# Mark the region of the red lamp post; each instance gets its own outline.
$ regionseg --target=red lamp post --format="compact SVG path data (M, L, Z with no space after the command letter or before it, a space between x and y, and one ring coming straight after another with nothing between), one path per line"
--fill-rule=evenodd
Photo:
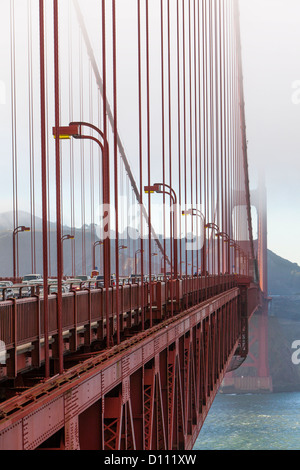
M218 237L221 237L223 239L224 243L227 243L230 239L229 235L225 232L219 232L215 235ZM230 246L228 246L227 257L227 265L228 275L230 272ZM222 251L223 253L223 250Z
M186 211L182 211L182 215L185 216L190 215L196 217L200 217L198 218L202 219L204 225L203 236L204 236L202 250L202 274L205 274L206 270L206 245L205 226L205 218L203 214L199 209L192 208Z
M93 248L93 267L95 271L96 267L96 255L95 257L96 246L98 246L103 245L103 241L99 240L95 242L94 241Z
M17 226L13 231L13 278L15 283L16 275L16 237L18 233L23 232L30 232L30 227L22 226Z
M144 252L144 250L138 249L135 253L135 275L137 275L137 255L140 253Z
M76 139L90 140L98 144L102 152L102 167L103 189L104 218L107 223L104 227L104 233L105 235L103 243L104 247L104 286L106 289L106 305L109 306L109 297L108 299L110 282L110 236L109 232L110 228L110 213L109 209L110 199L110 191L109 154L108 143L103 132L95 126L89 123L83 122L71 122L68 127L58 127L59 139L69 139L72 137ZM82 127L86 127L98 133L103 141L102 142L97 138L92 135L86 135L82 133ZM107 325L109 325L109 311L107 307L106 316ZM108 331L107 338L107 347L110 347L110 335ZM53 127L53 134L56 138L56 127Z
M220 239L218 236L217 238L218 243L217 248L217 265L218 275L220 275ZM211 229L215 230L218 235L219 231L219 228L217 224L213 223L207 223L204 228ZM213 268L214 270L214 265Z
M73 240L75 239L74 235L66 234L68 235L65 235L61 237L62 247L62 264L61 262L62 268L62 277L63 275L63 268L64 264L63 251L63 242L66 240Z
M169 195L172 201L173 211L173 244L174 254L173 271L172 276L174 279L177 278L178 272L178 264L177 241L177 224L175 221L175 217L174 210L177 204L177 197L175 192L169 185L161 183L156 183L152 186L144 186L145 193L156 193L165 194Z

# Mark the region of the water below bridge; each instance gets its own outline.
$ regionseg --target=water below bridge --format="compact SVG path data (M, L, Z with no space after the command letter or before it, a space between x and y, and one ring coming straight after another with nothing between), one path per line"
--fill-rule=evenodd
M212 406L202 429L193 450L300 450L300 392L291 392L289 393L247 394L218 394Z

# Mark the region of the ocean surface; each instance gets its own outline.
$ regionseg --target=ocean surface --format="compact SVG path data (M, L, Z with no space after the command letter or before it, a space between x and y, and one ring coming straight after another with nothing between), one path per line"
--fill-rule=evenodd
M230 395L218 394L209 412L203 427L194 446L194 450L300 450L300 392L289 393Z

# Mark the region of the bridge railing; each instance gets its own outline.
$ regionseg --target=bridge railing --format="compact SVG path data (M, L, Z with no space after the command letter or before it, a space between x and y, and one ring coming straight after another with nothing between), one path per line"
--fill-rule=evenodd
M237 286L237 277L230 275L222 275L170 280L163 282L127 284L120 286L118 291L120 311L117 315L116 300L117 290L116 286L109 288L108 297L108 314L107 318L106 293L105 288L100 288L76 290L63 294L62 301L62 328L65 344L65 348L75 352L81 344L90 346L93 341L102 341L109 335L111 340L110 344L114 344L114 336L118 327L123 335L134 326L140 326L143 314L146 322L150 318L156 322L161 321L179 313L192 305L196 305L205 300ZM17 368L15 356L17 348L32 348L41 343L44 333L44 302L42 294L33 297L7 300L0 303L0 340L4 342L8 355L15 364L12 369L12 374L17 374ZM48 323L48 333L55 344L58 332L57 305L57 294L51 294L48 299L49 318ZM257 287L249 288L249 312L251 312L259 302ZM109 317L109 326L105 323Z

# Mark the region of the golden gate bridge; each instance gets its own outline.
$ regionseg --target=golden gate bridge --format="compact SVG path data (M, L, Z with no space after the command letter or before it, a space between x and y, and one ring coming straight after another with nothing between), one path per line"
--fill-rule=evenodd
M262 336L266 326L266 235L265 214L256 198L259 216L259 241L254 240L251 212L238 3L234 0L178 0L24 1L3 1L2 58L6 91L1 130L3 168L1 198L11 215L10 232L9 265L3 275L0 309L0 448L4 450L62 449L67 450L191 450L225 375L243 364L249 352L248 331L250 317L260 311ZM22 224L22 213L28 211L28 223Z

